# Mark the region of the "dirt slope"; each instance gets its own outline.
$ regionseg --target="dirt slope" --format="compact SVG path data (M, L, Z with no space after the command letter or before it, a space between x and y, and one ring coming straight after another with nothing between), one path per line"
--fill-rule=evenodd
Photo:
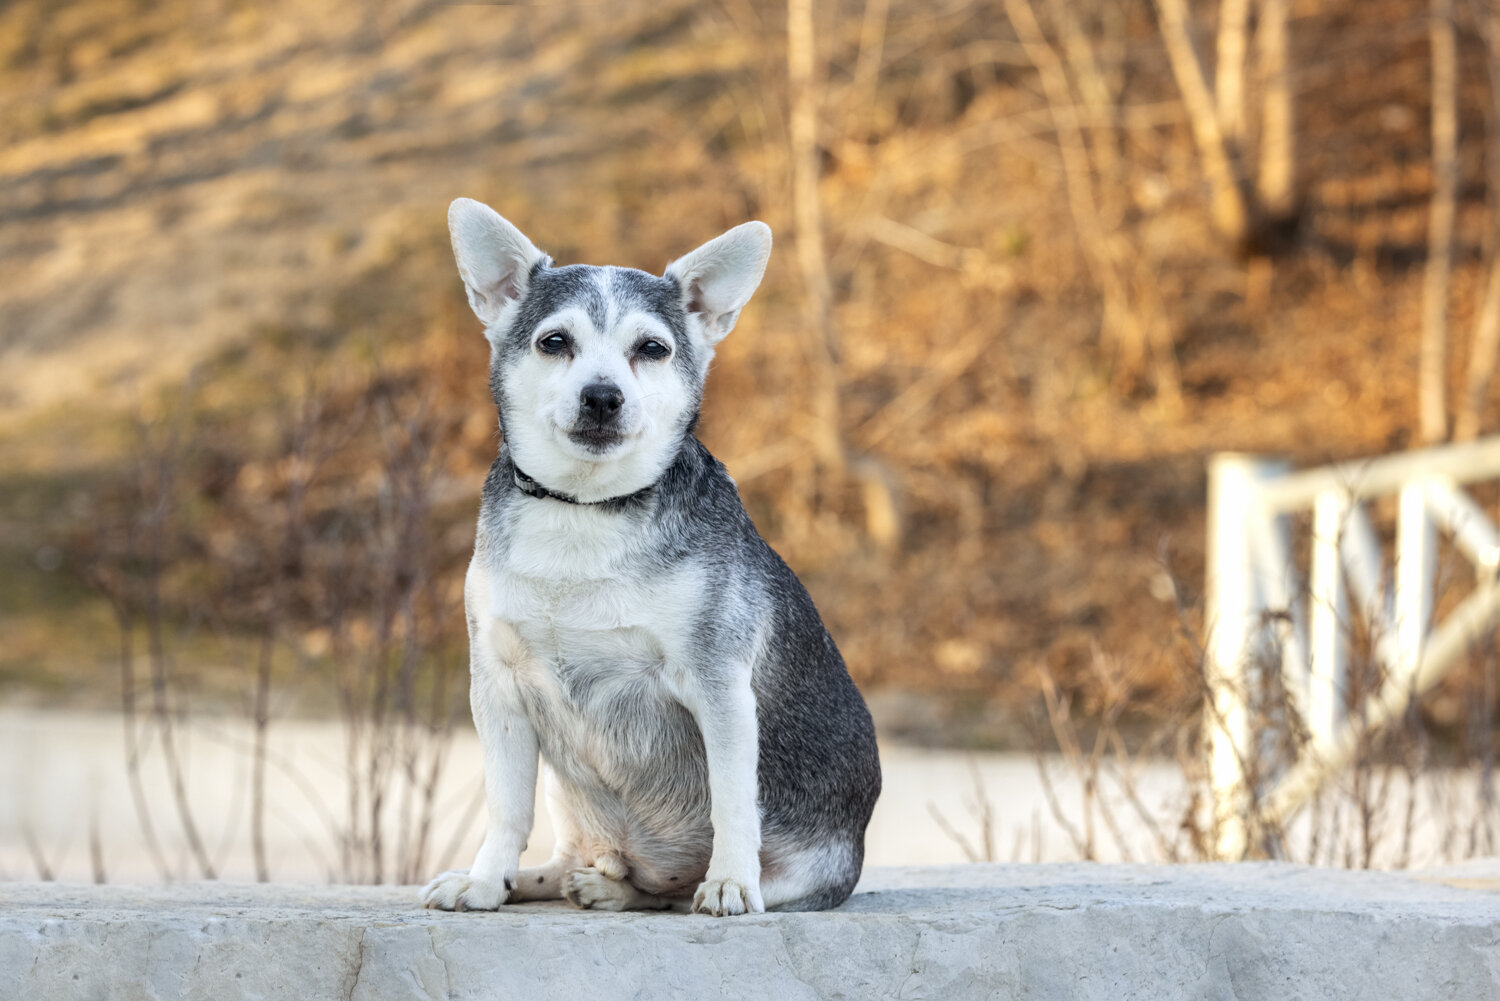
M1426 193L1423 5L1387 2L1304 5L1295 22L1306 200L1295 246L1269 266L1268 294L1251 294L1247 268L1206 230L1201 175L1146 4L1121 7L1132 201L1125 226L1168 310L1179 397L1119 377L1118 361L1100 341L1100 299L1077 249L1048 112L999 5L893 3L875 83L860 68L863 6L823 10L823 195L834 283L848 479L831 483L812 454L808 331L794 258L785 141L781 7L760 2L499 5L10 0L0 7L0 435L0 538L13 579L11 623L29 639L5 655L9 678L36 678L94 650L108 664L110 637L54 645L49 624L83 593L46 584L35 554L65 529L70 497L115 474L121 437L91 434L206 363L253 344L304 344L334 356L354 342L419 376L429 359L400 345L440 343L460 375L432 383L474 421L456 421L455 496L465 496L494 450L483 390L484 351L447 260L443 208L459 193L490 200L559 260L623 263L652 269L747 216L767 219L779 235L767 282L717 361L703 427L766 533L808 582L865 687L929 693L942 720L967 719L996 734L1030 698L1036 665L1075 679L1101 650L1138 666L1142 685L1174 685L1180 602L1193 629L1202 571L1204 461L1215 450L1271 451L1308 463L1405 447L1412 427L1417 281ZM1454 322L1467 338L1485 226L1479 159L1470 156ZM1465 41L1465 135L1478 135L1485 91L1472 38ZM221 391L249 412L274 365ZM891 502L894 532L872 522L872 488ZM462 565L463 531L445 558Z

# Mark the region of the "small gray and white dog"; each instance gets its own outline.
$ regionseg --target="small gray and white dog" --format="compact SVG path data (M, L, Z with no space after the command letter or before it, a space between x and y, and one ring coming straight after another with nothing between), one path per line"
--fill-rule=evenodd
M450 206L449 227L460 274L492 348L490 381L504 442L484 486L475 553L464 584L471 649L471 707L483 751L489 827L472 868L440 874L421 891L425 907L485 911L509 902L564 898L581 907L615 910L676 908L718 915L834 907L850 896L862 869L865 831L881 786L872 720L803 585L756 532L725 469L693 435L709 361L761 280L771 248L770 229L758 221L740 225L672 263L661 277L620 267L556 266L516 228L482 203L460 198ZM531 827L540 756L557 844L550 862L537 868L518 868Z

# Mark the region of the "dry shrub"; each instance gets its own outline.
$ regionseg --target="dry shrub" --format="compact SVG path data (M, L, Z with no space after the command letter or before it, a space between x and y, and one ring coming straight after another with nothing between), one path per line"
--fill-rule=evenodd
M141 746L157 740L173 779L177 818L203 878L215 876L181 780L182 762L171 737L194 710L238 697L253 724L250 830L257 878L273 876L264 846L265 783L276 717L289 713L336 709L346 733L347 802L323 807L331 836L330 877L346 881L411 883L431 868L434 798L453 726L464 708L465 651L460 580L473 535L451 531L457 509L472 512L475 498L455 476L473 461L459 452L493 446L493 427L412 375L411 363L390 372L381 361L345 358L334 364L312 364L269 412L218 403L207 387L215 372L201 371L183 393L141 418L132 474L98 493L70 548L117 612L128 769L143 835L164 876L169 874L139 781ZM470 359L444 334L431 334L401 350L423 352L428 373L469 366ZM277 349L271 339L258 349L259 358L237 359L235 372L307 361L299 349Z
M1473 639L1469 661L1455 666L1446 682L1428 700L1413 699L1394 725L1378 729L1364 726L1361 710L1384 686L1402 684L1374 653L1381 636L1356 619L1350 621L1345 714L1358 737L1348 767L1327 776L1311 800L1294 813L1277 814L1271 796L1277 780L1304 758L1318 754L1300 712L1300 696L1283 680L1280 642L1261 647L1261 657L1238 686L1257 739L1238 761L1249 793L1241 802L1250 856L1356 868L1409 866L1493 854L1500 815L1493 774L1498 738L1492 725L1497 707L1496 635L1493 628ZM1183 608L1173 659L1179 683L1150 693L1137 686L1142 671L1096 649L1085 682L1068 690L1044 667L1038 670L1039 708L1034 717L1033 747L1052 819L1064 830L1079 858L1098 859L1106 833L1114 853L1128 861L1140 853L1142 841L1118 818L1121 810L1150 838L1146 857L1169 863L1220 859L1222 832L1209 770L1209 729L1217 726L1205 648L1192 609ZM1156 799L1142 787L1142 772L1163 762L1173 765L1172 791ZM1053 781L1054 755L1081 789L1079 803L1063 802ZM1438 611L1453 607L1469 589L1454 586L1453 574L1441 574ZM1262 623L1265 636L1284 636L1290 624L1286 610L1272 610ZM1431 710L1444 703L1463 707L1457 722Z

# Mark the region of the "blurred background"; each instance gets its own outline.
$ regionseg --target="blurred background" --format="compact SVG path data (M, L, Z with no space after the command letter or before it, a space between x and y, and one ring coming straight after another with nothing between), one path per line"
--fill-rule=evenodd
M712 370L700 434L731 472L759 529L806 582L874 711L891 758L879 862L989 857L1206 857L1193 776L1172 765L1201 751L1205 461L1218 450L1274 453L1306 466L1477 436L1500 424L1490 380L1500 322L1500 8L1483 0L566 0L510 5L394 0L6 0L0 4L0 761L0 876L423 879L477 845L461 587L482 476L498 447L484 345L448 251L444 210L460 194L489 202L560 263L615 263L652 270L744 219L765 219L778 237L769 273ZM1371 775L1441 766L1453 808L1428 857L1492 849L1494 657L1485 655L1427 699L1400 746L1371 748ZM1356 841L1314 837L1307 859L1379 865L1369 815L1428 812L1370 785ZM1142 789L1178 797L1171 808L1140 807Z

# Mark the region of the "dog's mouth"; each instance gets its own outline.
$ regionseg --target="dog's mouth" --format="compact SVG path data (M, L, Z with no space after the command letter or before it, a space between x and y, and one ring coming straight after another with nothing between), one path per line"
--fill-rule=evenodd
M605 453L623 443L625 437L619 430L609 427L581 427L567 431L568 438L574 443L595 454Z

